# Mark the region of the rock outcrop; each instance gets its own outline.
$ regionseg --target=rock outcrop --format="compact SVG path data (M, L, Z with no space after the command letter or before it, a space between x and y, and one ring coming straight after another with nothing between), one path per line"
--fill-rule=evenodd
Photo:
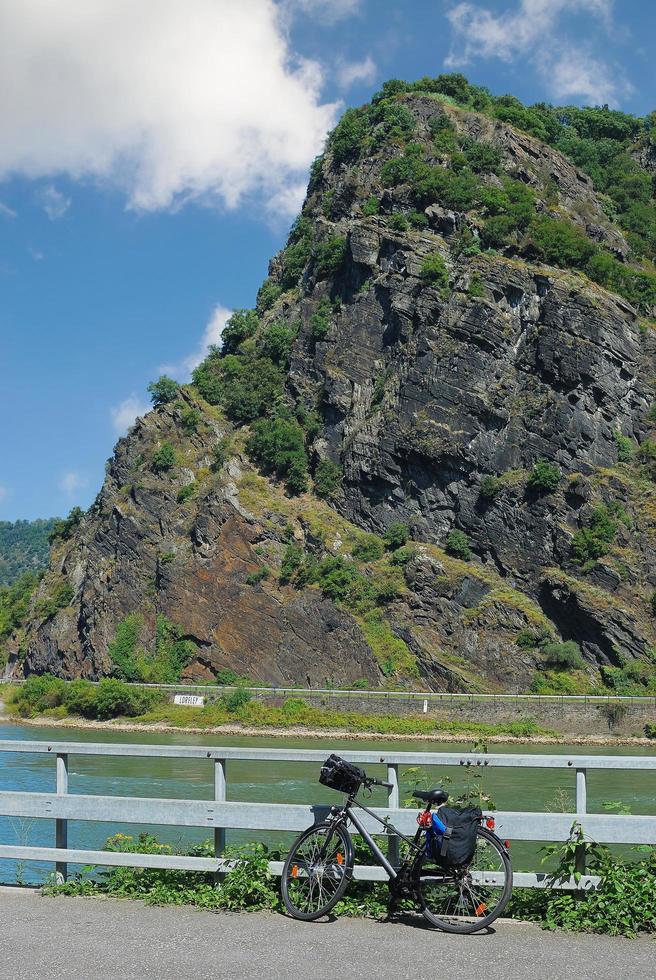
M344 473L340 489L327 504L308 493L289 498L276 481L258 474L245 453L244 430L232 425L191 388L182 390L177 402L153 411L119 442L98 499L72 538L55 546L40 601L64 578L75 591L69 606L39 618L39 600L15 655L25 671L96 677L112 671L109 648L119 623L137 609L145 619L144 644L154 644L156 616L166 616L196 648L185 675L207 678L223 667L274 683L381 683L389 672L384 645L401 644L415 668L406 677L436 690L526 690L544 660L539 639L574 640L581 648L589 679L599 679L599 669L649 661L656 637L649 599L656 586L656 492L644 473L622 462L622 443L636 448L648 440L656 363L656 333L626 300L597 286L581 274L536 262L527 254L454 247L464 234L477 242L481 216L432 203L421 222L392 221L414 207L408 186L383 187L380 170L401 152L392 139L362 160L336 162L329 151L314 174L302 214L313 239L295 289L286 288L284 254L271 262L269 283L283 293L260 319L294 326L297 332L285 381L287 398L319 412L320 428L310 447L312 464L331 459ZM429 146L436 117L445 116L461 137L496 148L506 174L534 190L538 213L564 215L617 258L629 254L625 235L609 218L588 177L557 151L503 123L421 96L404 102L414 119L416 145ZM290 541L317 554L350 554L344 542L365 530L380 535L399 521L408 526L415 546L403 569L403 584L375 616L332 600L312 583L299 588L280 579L279 566ZM600 508L614 520L614 539L599 561L575 560L574 535L594 523ZM561 474L555 489L537 488L528 477L539 459L551 463ZM154 473L149 461L164 442L174 445L179 461L174 473ZM344 240L344 255L334 268L319 270L316 251L329 240ZM444 261L449 285L426 282L423 263L436 253ZM473 556L446 553L447 538L455 529L466 535ZM232 442L226 466L213 469L213 448L228 435ZM185 432L184 413L193 407L203 419L193 432ZM315 325L318 314L328 321L319 336ZM493 174L481 178L494 187L502 181ZM378 208L362 207L373 197Z
M245 582L261 563L258 553L270 543L272 534L239 503L235 482L242 474L235 458L228 472L200 498L179 502L180 491L204 468L209 475L212 447L228 428L208 415L201 431L180 440L181 418L186 407L198 404L191 396L182 394L178 405L161 408L136 423L129 436L119 441L101 492L78 533L70 540L54 547L50 571L40 589L43 597L59 577L73 584L76 602L40 623L26 641L26 666L30 672L54 672L66 677L85 676L95 678L111 673L112 665L108 650L118 626L131 612L138 611L145 619L142 640L147 647L154 645L158 614L183 627L184 636L197 650L189 673L196 679L210 678L222 667L280 685L302 682L315 687L330 681L345 684L363 677L372 682L380 680L380 670L353 618L314 590L294 591ZM164 442L178 446L185 459L176 481L152 473L143 462Z

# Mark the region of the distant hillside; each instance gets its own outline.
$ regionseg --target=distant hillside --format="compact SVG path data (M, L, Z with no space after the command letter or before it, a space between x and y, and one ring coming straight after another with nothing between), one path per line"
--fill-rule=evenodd
M54 526L55 518L43 520L7 522L0 520L0 586L9 585L25 572L39 570L47 566L49 549L48 537Z

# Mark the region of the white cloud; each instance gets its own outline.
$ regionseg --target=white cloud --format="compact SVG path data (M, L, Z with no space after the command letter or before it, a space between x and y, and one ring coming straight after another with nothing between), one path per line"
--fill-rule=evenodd
M139 399L137 395L132 394L116 406L112 407L110 411L113 426L118 435L122 435L126 434L138 417L142 417L149 411L151 406Z
M564 15L587 14L593 23L610 30L613 0L520 0L515 6L498 13L476 3L460 2L446 13L454 34L451 50L444 64L452 68L468 64L477 58L497 58L508 63L521 56L527 57L542 77L552 96L558 99L577 97L592 103L617 103L631 88L618 71L592 54L587 40L579 48L559 34L559 21Z
M36 262L43 261L45 257L44 253L38 249L28 245L28 252L32 259Z
M520 0L517 7L498 14L476 4L464 2L458 4L447 12L447 16L461 45L460 51L452 51L447 60L448 65L465 64L475 56L496 57L508 61L517 53L525 52L538 42L546 43L561 14L582 10L597 15L606 22L610 16L612 0Z
M0 216L10 219L17 217L17 212L4 203L0 202Z
M71 199L67 197L52 185L48 185L40 190L37 195L37 200L51 222L62 218L69 208L71 204Z
M306 182L303 181L296 184L291 184L282 188L271 197L267 203L267 209L271 212L276 215L280 222L295 218L301 209L306 193Z
M77 471L72 470L63 473L60 479L59 486L60 490L69 498L73 497L78 491L85 488L88 483L88 479Z
M618 75L614 70L587 52L574 50L565 46L559 52L557 56L551 57L543 68L543 73L549 78L551 91L554 98L561 101L565 101L577 96L589 104L617 104L622 96L630 94L632 86Z
M0 91L13 93L0 103L0 179L11 172L36 179L59 174L108 181L123 189L131 208L150 210L175 207L192 198L234 208L246 194L260 193L266 196L301 179L334 121L338 105L321 103L322 72L318 62L294 58L288 42L283 11L273 0L196 0L192 3L170 0L62 0L55 4L41 0L0 0ZM355 6L342 0L336 8Z
M0 503L4 502L7 498L9 494L8 488L0 484Z
M325 23L333 24L358 12L361 7L362 0L287 0L286 6L292 10L297 9L308 15L313 16Z
M368 56L361 61L355 61L351 62L345 61L338 63L337 68L337 81L340 88L346 90L357 82L371 83L375 79L377 72L377 67L371 56Z
M211 346L219 344L223 330L233 311L217 304L206 326L199 344L195 350L176 364L163 365L159 368L161 372L183 382L188 381L192 372L205 358Z

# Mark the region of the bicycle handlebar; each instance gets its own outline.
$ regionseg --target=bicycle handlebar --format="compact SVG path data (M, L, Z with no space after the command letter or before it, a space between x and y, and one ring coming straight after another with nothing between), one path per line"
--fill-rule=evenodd
M367 785L376 785L390 789L390 790L394 788L393 784L388 782L382 781L372 777L367 777L366 781Z

